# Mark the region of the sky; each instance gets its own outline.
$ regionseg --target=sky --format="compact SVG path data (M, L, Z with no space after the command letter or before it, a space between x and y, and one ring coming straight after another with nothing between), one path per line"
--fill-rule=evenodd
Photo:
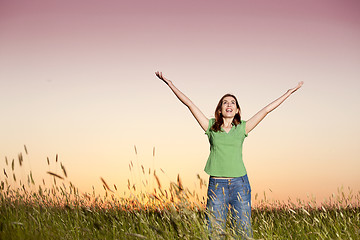
M350 188L355 192L360 191L359 112L360 94L360 2L355 0L338 1L334 0L274 0L184 1L166 0L144 1L96 0L59 1L36 0L32 1L0 0L0 166L10 172L4 158L15 159L21 151L26 159L21 173L31 170L36 178L50 180L45 171L61 172L59 164L55 164L56 153L67 170L69 179L83 191L91 191L93 185L102 192L100 177L122 189L127 190L127 180L141 181L140 165L156 170L162 181L175 181L179 173L185 185L206 195L206 188L199 189L198 173L205 181L209 178L203 170L209 153L208 139L187 108L181 104L166 85L154 75L154 71L161 71L202 110L207 117L213 117L216 104L225 93L235 94L239 100L244 121L251 118L255 113L303 80L305 84L278 108L272 112L249 134L244 143L244 161L251 184L253 196L266 192L269 199L280 200L315 197L321 201L335 193L339 187ZM130 161L135 167L129 172ZM24 144L28 150L28 156L24 152ZM47 165L47 156L52 164Z

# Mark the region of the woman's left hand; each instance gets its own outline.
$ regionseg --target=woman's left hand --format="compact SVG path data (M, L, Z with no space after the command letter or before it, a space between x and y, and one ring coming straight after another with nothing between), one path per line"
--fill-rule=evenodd
M300 82L299 82L297 86L293 88L288 90L289 93L291 94L298 90L300 87L301 89L301 85L302 86L304 82L302 81Z

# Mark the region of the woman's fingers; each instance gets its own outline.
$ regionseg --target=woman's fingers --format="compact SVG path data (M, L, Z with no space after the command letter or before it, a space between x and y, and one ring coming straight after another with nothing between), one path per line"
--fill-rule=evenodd
M156 76L161 79L164 80L162 74L163 73L158 71L154 73L156 74Z
M303 81L301 81L301 83L300 81L295 89L296 90L300 88L303 84Z
M168 86L170 81L171 83L171 81L165 78L162 74L163 73L158 71L154 73L156 74L156 75L159 79L163 80L163 82L167 84Z
M302 81L300 82L299 82L297 86L289 90L292 94L293 93L297 90L302 86L304 82Z

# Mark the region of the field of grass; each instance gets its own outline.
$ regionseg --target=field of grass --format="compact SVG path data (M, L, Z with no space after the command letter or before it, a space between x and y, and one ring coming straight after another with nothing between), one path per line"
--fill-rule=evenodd
M1 178L0 195L0 240L5 239L208 239L208 234L205 216L204 202L194 200L196 195L183 186L179 175L176 182L171 183L167 190L162 187L155 173L152 175L157 182L157 187L151 192L141 192L125 198L118 197L105 181L101 178L106 192L105 196L101 196L94 193L82 193L67 179L65 167L61 164L62 173L58 174L51 172L47 172L53 181L52 185L48 187L44 184L36 185L30 172L27 177L27 184L21 183L14 173L14 159L4 170L4 174ZM326 203L320 204L302 201L282 203L263 200L252 210L252 220L254 239L360 239L360 193L353 194L350 190L346 193L342 190L337 195L330 198ZM225 233L226 239L239 239L229 226ZM19 154L19 166L23 157ZM132 189L130 181L128 189Z

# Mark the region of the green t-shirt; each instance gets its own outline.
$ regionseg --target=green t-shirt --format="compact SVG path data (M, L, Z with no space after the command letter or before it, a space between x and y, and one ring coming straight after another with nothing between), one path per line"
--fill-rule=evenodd
M205 172L212 176L221 177L240 177L246 175L246 170L243 162L242 155L242 148L244 139L248 136L245 132L246 121L241 121L241 123L236 126L232 126L231 130L227 134L222 128L222 131L215 132L211 130L211 128L215 122L215 118L209 119L209 125L207 131L205 132L208 136L210 144L210 154L207 161L205 168Z

